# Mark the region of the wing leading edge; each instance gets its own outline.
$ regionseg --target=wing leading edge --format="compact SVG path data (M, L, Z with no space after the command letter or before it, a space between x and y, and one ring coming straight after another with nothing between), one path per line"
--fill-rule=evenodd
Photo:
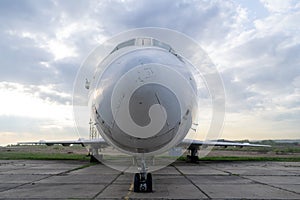
M203 147L210 146L221 146L225 147L225 148L229 146L240 147L271 147L270 145L266 145L256 144L245 142L240 142L222 141L204 141L198 140L184 139L181 144L182 145L189 145L188 149L190 153L190 155L187 155L188 160L191 162L198 162L199 158L198 157L198 151L200 148L200 146L205 146Z
M99 145L104 146L102 147L109 145L104 141L105 140L101 138L89 140L80 138L81 139L75 140L57 141L47 141L41 140L37 142L18 142L17 145L44 145L51 146L57 144L59 144L63 146L69 146L73 144L78 144L83 146L92 145Z
M182 143L185 144L190 144L194 146L222 146L227 147L227 146L244 147L271 147L270 145L266 145L250 143L246 142L238 142L220 141L206 141L196 140L184 139Z

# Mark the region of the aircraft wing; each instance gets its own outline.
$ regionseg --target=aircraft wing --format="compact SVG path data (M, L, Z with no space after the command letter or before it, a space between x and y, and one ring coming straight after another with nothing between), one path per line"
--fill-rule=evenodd
M57 144L59 144L63 146L69 146L72 144L79 144L83 146L94 145L108 146L104 139L100 138L96 139L89 139L89 140L80 138L82 139L75 140L55 141L49 141L41 140L37 142L20 142L16 144L21 145L44 145L51 146ZM183 144L189 144L193 146L221 146L228 147L226 146L245 147L271 147L270 145L266 145L250 143L246 142L242 143L240 142L220 141L205 141L197 140L185 139L180 143Z
M271 147L270 145L266 145L250 143L246 142L241 143L241 142L222 141L206 141L196 140L184 139L183 142L183 144L191 144L193 146L222 146L227 147L227 146L244 147Z
M37 142L19 142L16 144L21 145L44 145L51 146L57 144L59 144L63 146L69 146L72 144L79 144L83 146L87 146L89 145L93 146L96 145L100 146L99 145L104 147L109 145L104 141L105 140L101 138L95 139L90 139L90 140L79 138L81 139L76 140L72 140L58 141L49 141L41 140Z

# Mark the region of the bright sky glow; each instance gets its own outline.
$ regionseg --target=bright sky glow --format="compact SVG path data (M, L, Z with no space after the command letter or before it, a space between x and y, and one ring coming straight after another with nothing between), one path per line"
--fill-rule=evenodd
M26 92L27 88L22 85L16 83L11 85L15 88L9 89L8 90L7 85L3 84L0 84L0 94L1 98L0 103L0 115L6 115L11 116L11 115L24 117L28 117L40 119L55 119L59 121L63 121L67 119L66 116L71 116L72 112L70 105L64 105L53 102L49 99L40 99L38 91L33 93L29 92ZM47 94L56 93L56 91L51 90L51 86L49 87L45 86L41 86L38 88L44 92L49 92ZM67 94L58 94L68 98L70 96Z

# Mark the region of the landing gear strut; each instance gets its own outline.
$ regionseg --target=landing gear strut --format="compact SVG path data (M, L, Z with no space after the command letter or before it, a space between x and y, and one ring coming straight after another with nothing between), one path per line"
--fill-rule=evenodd
M190 153L192 155L187 155L187 160L192 163L198 163L199 160L198 155L198 147L192 146L189 147Z
M135 173L134 180L134 192L152 192L152 175L151 173L147 173L147 170L145 158L143 157L141 160L141 166L139 169L140 173Z

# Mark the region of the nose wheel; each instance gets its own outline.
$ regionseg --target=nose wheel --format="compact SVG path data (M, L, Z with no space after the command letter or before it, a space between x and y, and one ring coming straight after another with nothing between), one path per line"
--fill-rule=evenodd
M134 177L134 192L152 192L152 174L150 173L136 173Z

